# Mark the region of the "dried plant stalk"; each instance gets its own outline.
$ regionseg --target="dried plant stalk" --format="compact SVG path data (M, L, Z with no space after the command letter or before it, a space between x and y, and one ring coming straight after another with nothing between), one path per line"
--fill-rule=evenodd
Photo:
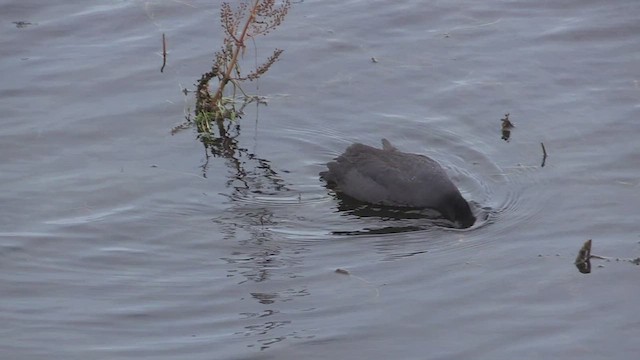
M218 104L222 98L225 87L231 80L255 80L266 72L278 59L283 50L276 49L266 62L245 77L240 76L240 70L237 61L246 48L245 39L267 34L281 24L287 14L290 7L290 0L286 0L279 2L275 0L255 0L250 7L245 2L241 2L234 10L229 3L223 3L221 9L221 23L225 33L224 48L216 54L216 62L221 70L219 74L219 83L216 91L210 100L212 106ZM243 25L241 19L246 19ZM236 71L235 76L231 75Z
M240 86L241 81L252 81L258 79L268 71L273 64L279 60L283 50L277 49L261 64L244 76L241 73L239 61L245 53L247 39L254 39L259 35L265 35L280 25L286 16L291 5L290 0L248 0L239 2L233 6L228 2L221 3L220 20L224 35L223 46L216 52L211 69L202 75L197 84L195 121L188 118L186 123L195 123L198 131L202 136L212 135L212 130L217 128L220 137L225 137L227 128L223 125L225 119L234 120L241 115L245 105L253 101L262 102L258 97L247 95ZM236 89L243 93L243 105L236 111ZM232 96L224 96L225 89L228 84L232 84L233 90ZM211 87L211 82L215 79L219 81L212 96ZM182 124L174 130L183 128Z

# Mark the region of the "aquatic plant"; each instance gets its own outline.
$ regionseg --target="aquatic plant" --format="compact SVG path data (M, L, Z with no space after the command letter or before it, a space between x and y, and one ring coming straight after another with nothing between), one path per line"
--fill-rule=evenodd
M241 87L242 82L256 80L266 73L273 64L277 62L283 50L277 49L261 64L244 76L241 70L240 61L246 53L248 39L255 40L256 36L268 34L282 23L291 5L290 0L252 0L239 2L235 7L228 2L221 3L220 20L224 35L222 47L214 55L212 67L209 71L203 74L197 84L195 116L193 120L199 133L205 137L213 135L214 123L220 136L225 136L225 120L233 121L242 114L242 110L249 102L260 101L258 97L248 95ZM243 104L240 109L235 108L239 103ZM238 91L241 95L237 96Z

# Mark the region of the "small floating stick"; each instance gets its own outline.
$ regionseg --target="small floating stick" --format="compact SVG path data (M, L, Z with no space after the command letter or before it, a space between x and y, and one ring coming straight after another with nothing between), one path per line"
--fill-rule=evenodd
M163 52L162 51L163 59L163 63L161 69L161 73L162 73L166 65L166 59L167 55L166 46L166 42L165 33L162 34L162 38Z
M541 167L544 167L546 160L547 156L548 156L543 142L540 143L542 148L543 154L543 158L542 162Z

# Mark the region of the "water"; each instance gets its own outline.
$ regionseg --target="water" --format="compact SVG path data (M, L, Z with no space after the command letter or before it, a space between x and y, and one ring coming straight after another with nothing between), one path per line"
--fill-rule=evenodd
M327 359L542 359L591 359L632 358L638 353L637 265L614 259L640 257L639 194L640 150L636 147L640 112L638 21L640 4L630 0L604 3L593 1L301 1L294 4L283 26L255 43L262 58L277 46L286 52L258 84L248 84L247 91L268 97L269 106L249 109L240 123L239 151L231 158L208 157L192 130L169 134L193 108L194 98L183 94L209 67L220 40L217 1L67 1L63 3L7 0L0 1L0 102L3 114L0 136L0 181L4 186L0 210L0 342L1 358L22 359ZM426 154L442 163L478 211L487 216L466 231L430 226L417 220L362 217L338 210L339 202L317 178L325 163L356 141L376 146L384 136L402 150ZM612 261L594 260L592 274L580 274L572 264L581 244L593 238L595 254L613 257ZM500 120L508 112L516 127L507 143L500 138ZM165 72L160 74L162 33L167 34L169 55ZM550 153L543 168L541 141Z

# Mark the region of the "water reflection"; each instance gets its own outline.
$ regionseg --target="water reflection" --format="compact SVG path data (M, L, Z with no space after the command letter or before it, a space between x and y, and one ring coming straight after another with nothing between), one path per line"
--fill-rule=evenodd
M227 124L219 124L219 136L205 135L201 134L200 138L204 147L205 162L201 166L203 176L207 177L211 158L222 158L226 160L226 165L233 172L226 185L234 188L233 196L245 197L250 193L263 194L273 194L289 190L284 181L272 167L269 160L261 158L239 144L240 130L240 124L228 122ZM247 165L254 165L249 169Z
M227 278L240 277L236 285L251 296L247 298L255 300L249 311L240 313L243 330L235 333L251 340L246 347L256 347L262 351L292 336L296 336L296 331L287 330L292 323L290 310L280 308L283 304L302 296L308 296L309 292L305 285L296 286L289 283L285 290L279 287L282 278L290 279L301 276L295 272L295 266L302 262L302 257L307 251L302 244L285 244L270 229L278 225L284 215L277 213L279 207L259 200L267 196L271 196L290 191L282 177L272 166L269 160L261 157L242 146L241 129L240 124L229 122L223 125L219 124L217 136L200 136L205 152L205 160L201 167L203 176L207 177L211 165L216 161L223 161L229 171L226 176L226 185L231 191L228 197L230 206L218 217L214 219L222 233L223 240L234 244L234 251L222 258L229 266Z
M236 335L249 336L259 336L266 335L280 328L290 324L292 321L266 321L266 322L245 327L245 331L235 333ZM259 339L258 342L260 345L260 350L264 350L269 348L273 344L280 342L286 339L286 336L277 336L273 337L268 337ZM246 347L254 347L256 344L251 344Z
M275 301L279 296L277 293L251 293L251 296L258 300L259 303L267 305L268 304L273 304ZM269 312L273 313L274 311L273 310L269 310Z
M410 208L374 205L362 202L346 195L340 192L333 192L338 204L338 211L348 215L356 216L360 218L376 218L387 224L386 226L349 231L331 231L335 235L377 235L412 232L431 229L435 227L448 229L452 229L464 231L466 229L460 229L452 222L443 218L439 212L435 210L426 208ZM475 225L468 229L480 227L487 222L489 218L490 208L481 208L472 202L470 204L477 219Z

